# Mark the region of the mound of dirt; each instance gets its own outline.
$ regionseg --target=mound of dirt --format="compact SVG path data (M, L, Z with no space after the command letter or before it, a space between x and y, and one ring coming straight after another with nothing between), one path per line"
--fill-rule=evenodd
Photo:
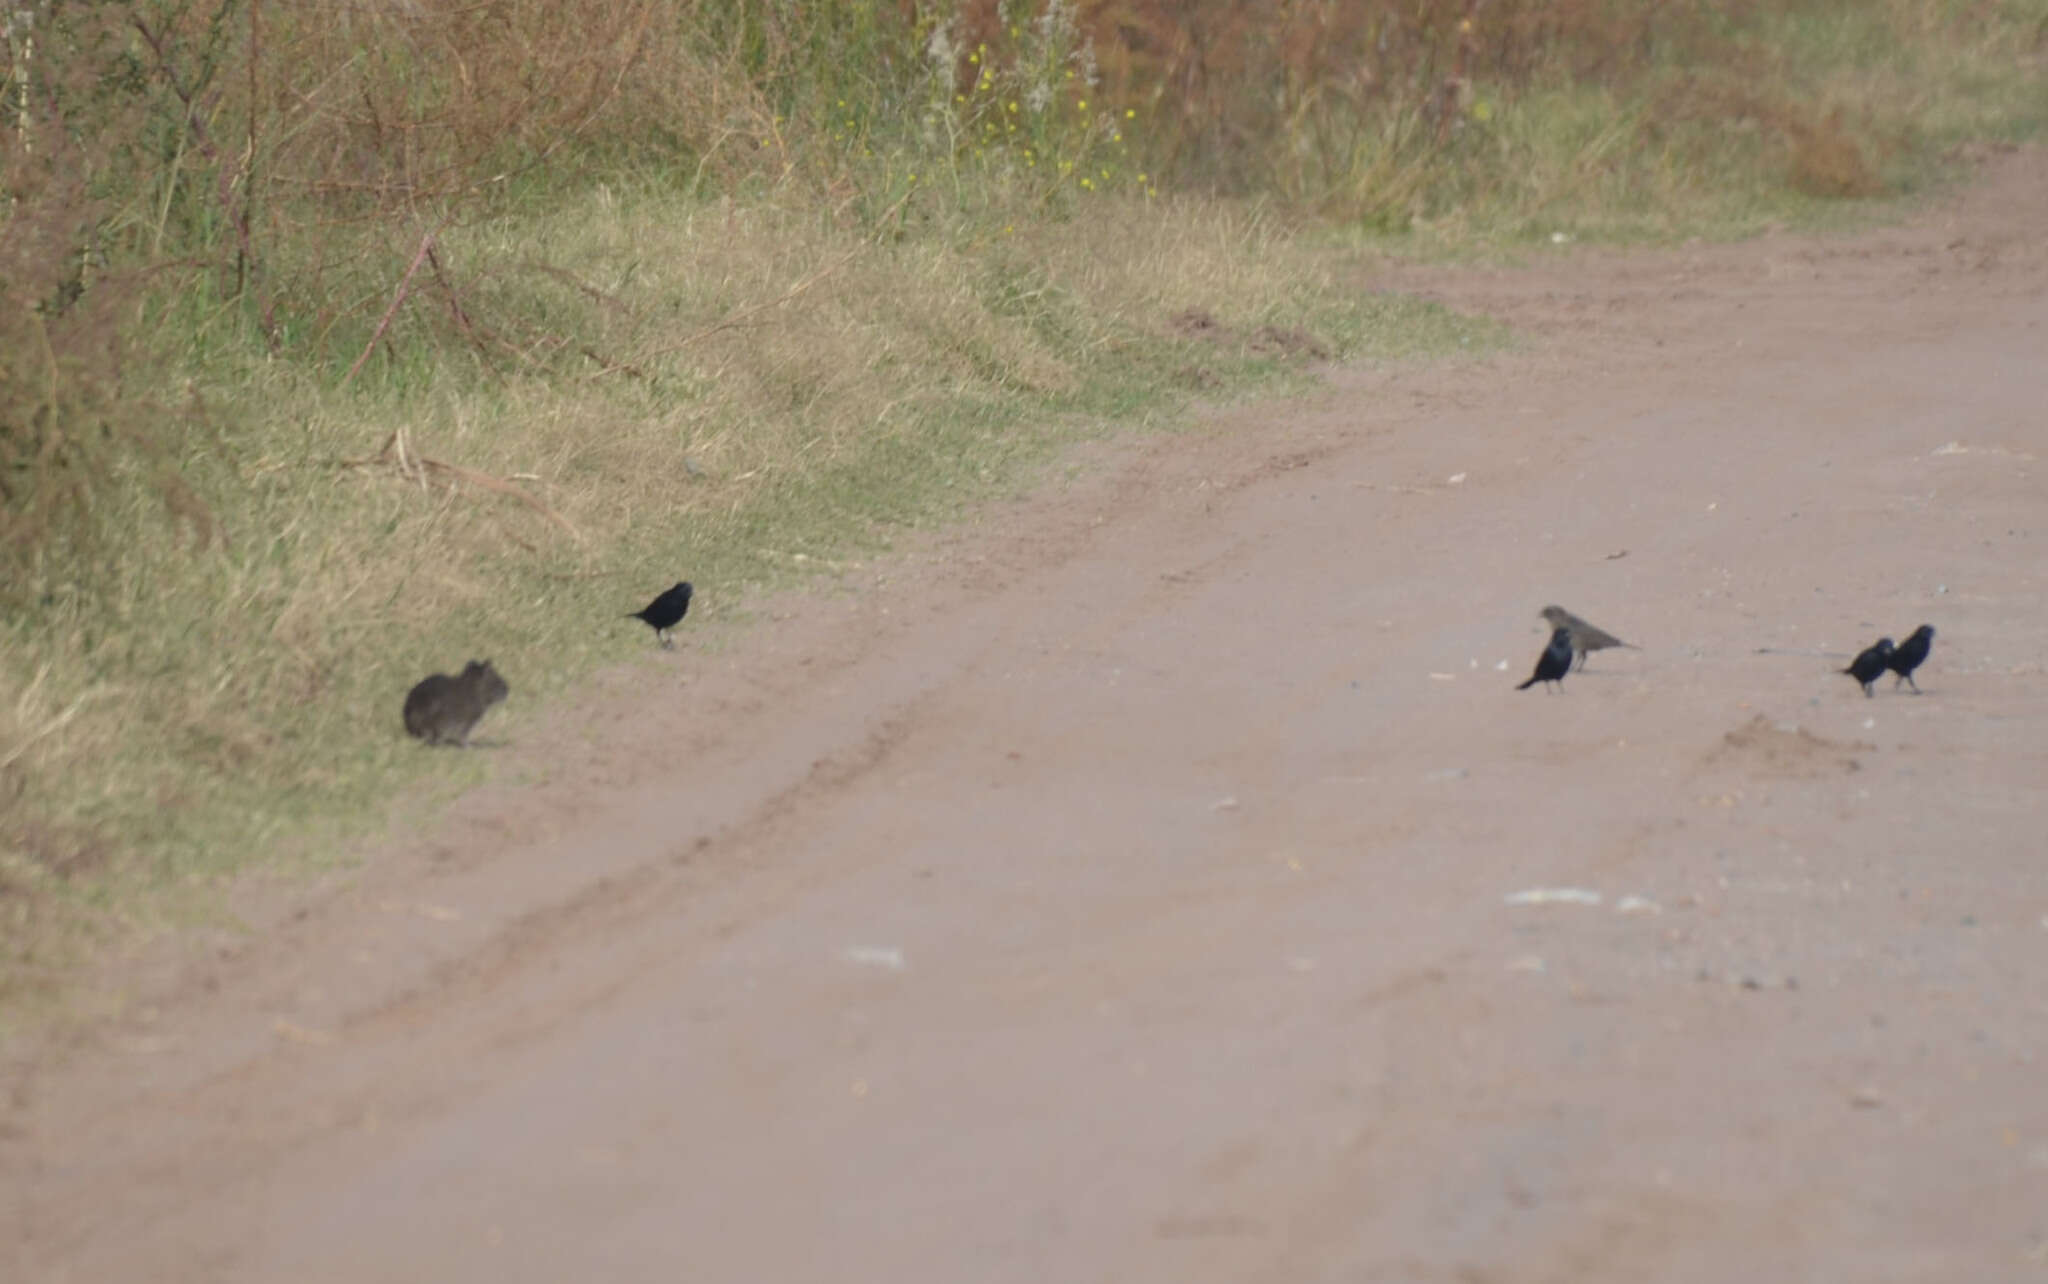
M1874 751L1876 746L1859 740L1846 744L1824 738L1796 725L1780 724L1759 713L1744 724L1726 733L1720 742L1705 754L1701 766L1708 770L1743 769L1781 777L1806 778L1852 773L1861 770L1861 763L1853 754Z
M1300 327L1285 328L1266 325L1249 332L1240 332L1224 324L1205 308L1190 308L1170 317L1167 327L1170 333L1180 338L1198 338L1219 344L1235 344L1252 354L1289 360L1327 360L1331 355L1329 348L1307 330Z

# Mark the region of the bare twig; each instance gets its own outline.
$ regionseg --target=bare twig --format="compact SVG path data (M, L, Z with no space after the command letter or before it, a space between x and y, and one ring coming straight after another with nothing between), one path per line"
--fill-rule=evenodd
M140 15L130 18L130 24L153 54L160 74L185 109L185 125L206 160L218 166L217 184L219 202L235 235L237 256L236 273L238 294L244 283L261 275L261 264L254 251L251 230L251 205L254 199L254 150L246 159L246 166L225 155L212 138L204 119L211 111L211 103L200 101L193 86L188 86L179 75L165 41L165 29L152 30ZM274 325L274 308L258 287L258 296L267 345L274 355L280 348ZM244 199L238 202L233 197L238 180L243 187ZM255 106L253 95L249 106L253 141ZM253 55L250 74L254 75Z
M613 293L601 289L582 280L566 270L528 258L523 265L560 282L634 321L639 320L631 308Z
M615 371L635 378L644 380L648 377L644 370L630 363L617 362L607 358L589 345L579 345L578 351L589 360L596 364L606 373Z
M459 465L426 456L411 448L402 430L393 430L376 455L339 461L339 466L347 468L363 468L388 464L394 466L402 476L419 478L423 484L428 473L439 473L480 488L516 499L559 527L580 544L583 539L579 531L562 515L511 481Z
M590 579L612 578L627 573L620 569L567 572L542 572L542 578L559 581L573 581Z
M646 354L646 358L663 356L686 348L713 334L741 327L745 319L758 313L781 307L792 301L860 254L867 246L862 244L800 280L779 296L736 310L717 322L695 331L675 343L657 348Z
M483 352L483 344L477 335L454 287L448 280L435 250L430 245L426 249L426 256L433 269L436 280L447 297L451 312L458 326L479 352Z
M61 729L72 721L89 701L112 692L105 688L95 688L78 696L60 713L26 736L4 755L0 755L0 770L5 770L24 755L37 742Z
M409 293L410 281L420 266L431 254L435 233L429 232L424 235L414 258L402 277L391 301L362 352L341 381L341 387L346 387L367 360Z

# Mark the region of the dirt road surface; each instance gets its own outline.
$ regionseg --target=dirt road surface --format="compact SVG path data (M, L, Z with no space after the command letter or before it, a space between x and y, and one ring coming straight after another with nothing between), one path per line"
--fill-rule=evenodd
M1469 364L1336 370L1314 398L1226 411L1179 435L1091 448L1035 493L594 683L586 702L501 744L497 781L318 891L245 891L256 933L134 964L132 1014L14 1062L0 1148L0 1278L40 1281L1419 1281L2048 1281L2048 153L1990 155L1973 186L1889 231L1643 252L1567 252L1522 269L1391 268L1366 285L1422 291L1515 325L1522 348ZM1557 691L1518 692L1557 601L1641 647L1603 652ZM1838 675L1853 650L1928 621L1941 630L1917 696Z

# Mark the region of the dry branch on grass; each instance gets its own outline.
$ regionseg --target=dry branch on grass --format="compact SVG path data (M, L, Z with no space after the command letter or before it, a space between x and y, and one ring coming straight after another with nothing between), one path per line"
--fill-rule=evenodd
M691 333L674 343L657 348L644 355L643 359L668 355L691 346L712 335L726 330L740 328L747 318L788 304L859 255L868 246L864 243L798 281L778 297L735 310L719 321Z
M78 716L88 703L112 693L111 689L100 687L82 692L62 711L23 736L0 757L0 772L4 772L27 753L39 741L61 730ZM45 664L24 694L24 701L47 676L50 666Z
M532 349L558 350L572 348L607 373L621 373L634 378L646 379L645 371L632 363L612 359L588 344L543 331L532 339L527 348L475 323L444 266L436 244L439 232L425 233L414 256L396 286L392 298L362 350L338 385L345 388L365 365L412 292L412 281L422 264L428 265L447 302L455 325L479 354L487 358L494 344L528 366L542 364ZM610 297L576 283L592 296L621 307ZM539 266L541 270L564 278L569 274Z
M509 480L420 454L411 445L404 429L396 429L386 439L379 451L371 456L339 461L344 468L393 467L403 478L416 481L424 487L430 474L437 474L518 500L560 528L578 543L583 543L583 535L561 514Z
M432 250L435 233L429 232L423 236L415 256L402 276L391 301L375 328L363 351L345 374L340 386L345 388L366 362L409 294L411 281L421 264L427 260Z
M563 269L529 257L521 262L521 266L557 281L637 324L642 320L635 311L615 294L591 284Z

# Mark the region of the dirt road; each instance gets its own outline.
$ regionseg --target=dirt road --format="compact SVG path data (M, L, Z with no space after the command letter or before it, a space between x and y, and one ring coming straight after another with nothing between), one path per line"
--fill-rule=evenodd
M250 939L135 979L143 1011L15 1070L0 1148L0 1275L11 1281L1407 1281L2048 1280L2048 272L2048 152L1993 156L1973 188L1893 231L1654 252L1569 254L1522 270L1400 268L1373 281L1501 315L1526 336L1523 351L1458 367L1342 370L1309 402L1235 410L1186 435L1092 449L1067 480L651 663L604 676L584 705L506 745L499 780ZM1600 653L1558 693L1518 692L1557 601L1641 647ZM1836 675L1854 649L1929 621L1941 630L1916 696ZM254 916L297 897L251 891Z

